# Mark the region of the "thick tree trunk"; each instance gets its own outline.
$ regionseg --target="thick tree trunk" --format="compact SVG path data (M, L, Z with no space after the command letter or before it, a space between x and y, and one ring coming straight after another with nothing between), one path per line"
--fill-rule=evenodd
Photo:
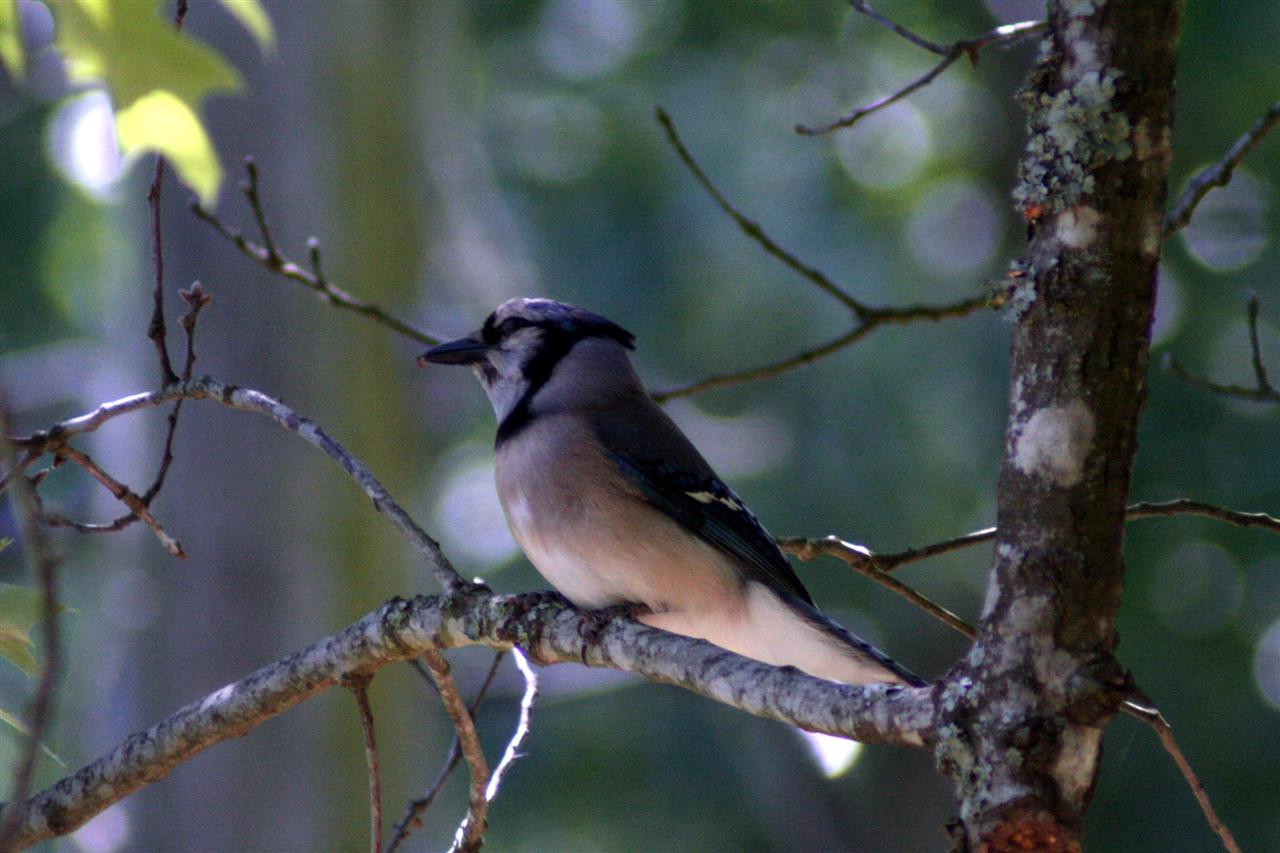
M961 807L956 830L957 848L977 851L1079 850L1087 806L1097 777L1103 730L1126 696L1127 675L1113 657L1123 574L1121 550L1124 513L1143 400L1169 159L1174 69L1181 3L1173 0L1140 3L1064 0L1050 3L1050 25L1037 66L1023 94L1030 113L1030 136L1015 197L1035 236L1008 293L1015 320L1009 419L998 489L998 539L979 639L948 680L939 704L938 761L958 785Z

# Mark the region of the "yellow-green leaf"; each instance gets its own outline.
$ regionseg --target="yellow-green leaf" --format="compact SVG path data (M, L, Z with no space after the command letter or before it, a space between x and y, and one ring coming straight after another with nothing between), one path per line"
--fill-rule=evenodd
M6 658L28 674L33 674L38 668L38 663L30 637L30 629L42 619L42 596L38 591L27 587L6 583L0 583L0 657Z
M69 75L73 81L101 80L112 93L121 148L125 154L156 150L172 160L179 177L199 195L202 205L211 206L216 199L222 173L216 154L198 115L201 99L212 93L240 89L239 74L215 52L181 32L158 14L158 0L66 0L52 5L57 16L56 45L66 60Z
M274 45L274 34L272 22L259 0L220 0L222 6L242 24L247 29L257 42L261 51L265 53L270 51Z
M174 167L181 179L196 192L203 206L210 207L215 202L222 175L221 167L211 142L197 116L187 105L168 90L157 90L139 98L130 106L117 112L116 125L122 153L128 156L145 151L156 151L164 155Z
M126 108L139 98L155 90L169 90L195 112L201 99L212 92L238 90L241 84L237 72L211 49L179 31L157 13L158 3L145 0L110 2L103 0L65 0L52 5L57 21L56 45L67 61L69 75L73 81L102 80L111 91L116 108Z
M30 732L27 726L20 721L16 716L0 707L0 721L9 725L25 736L30 737ZM65 767L65 762L55 753L42 743L40 747L43 752L60 766Z
M0 0L0 66L4 67L15 79L22 79L25 69L25 56L22 43L20 22L18 10L18 0Z

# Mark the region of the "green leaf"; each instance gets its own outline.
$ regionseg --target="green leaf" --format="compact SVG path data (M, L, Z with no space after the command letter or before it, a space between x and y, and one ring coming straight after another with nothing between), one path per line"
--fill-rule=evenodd
M37 590L22 586L0 582L0 657L5 657L29 675L35 673L39 666L30 637L30 629L43 618L42 594ZM56 608L61 611L61 605Z
M241 83L237 72L212 50L180 32L157 14L157 1L64 0L52 6L57 16L57 47L66 59L69 77L76 82L101 80L110 90L117 113L121 147L126 156L154 150L170 158L181 179L193 188L206 206L214 202L221 176L215 153L197 114L201 99L214 92L239 90Z
M30 732L27 726L20 721L16 716L0 707L0 721L9 725L25 736L30 737ZM65 762L55 753L49 748L43 744L39 747L46 755L62 767L66 767Z
M22 43L20 20L18 10L18 0L0 0L0 66L6 69L16 79L22 79L25 71L25 56Z
M258 0L220 0L221 5L247 29L257 42L261 51L266 54L274 47L274 35L273 26L270 18Z

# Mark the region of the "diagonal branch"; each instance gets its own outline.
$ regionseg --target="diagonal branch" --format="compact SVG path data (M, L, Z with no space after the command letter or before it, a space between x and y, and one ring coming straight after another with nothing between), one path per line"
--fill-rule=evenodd
M78 450L66 443L57 448L56 454L70 459L97 480L118 500L126 506L151 529L166 551L175 557L182 558L186 556L178 542L167 534L159 523L151 513L143 498L110 475L87 454ZM60 516L52 516L49 523L55 526L69 526L78 529L84 529L73 522Z
M263 240L263 244L254 243L224 224L216 214L194 202L191 209L198 218L212 226L219 234L238 248L242 253L267 269L316 293L321 299L337 308L359 314L404 336L424 344L432 345L440 343L443 339L392 315L377 305L350 294L328 281L320 266L320 243L314 238L308 241L308 251L311 267L309 271L279 252L271 235L258 191L258 170L252 159L246 158L247 181L241 187L251 208Z
M859 319L863 319L871 310L836 284L822 272L806 264L774 241L758 223L742 214L717 188L692 156L680 137L670 117L661 106L655 108L655 116L665 131L669 141L679 157L697 181L719 206L739 227L746 235L756 242L767 252L826 292L846 307Z
M1190 180L1186 188L1166 215L1163 236L1167 240L1188 225L1199 203L1214 187L1225 187L1230 181L1236 167L1262 140L1273 129L1280 124L1280 99L1270 105L1266 111L1228 150L1220 160L1203 170Z
M592 632L588 617L543 595L503 596L472 588L449 596L394 599L345 629L194 702L148 730L131 735L95 761L23 802L9 805L4 814L17 828L12 840L15 850L73 830L114 802L163 777L182 762L217 743L246 734L261 723L352 676L371 673L384 666L455 647L479 644L502 650L518 645L541 665L571 662L634 672L656 682L674 684L745 711L815 731L875 742L917 746L931 742L934 701L931 688L906 689L885 685L852 687L808 676L795 669L774 667L721 650L707 642L672 634L619 618Z
M13 446L31 452L60 451L73 436L93 431L114 418L160 405L171 400L184 399L210 400L231 408L258 413L268 417L321 450L342 467L372 500L375 510L389 519L425 560L436 579L447 592L474 586L458 574L439 546L394 499L367 467L311 420L301 416L282 403L258 391L225 384L206 376L169 385L156 391L141 393L102 404L91 412L65 420L29 436L9 438Z
M939 45L916 34L878 13L866 3L854 0L851 4L855 10L867 16L923 49L941 56L941 60L922 75L898 90L856 109L851 113L828 124L819 126L796 125L795 132L805 135L820 135L851 126L866 116L890 106L931 83L961 57L967 55L975 63L978 52L989 45L1011 43L1048 28L1046 22L1027 21L1000 26L984 34L947 45Z
M905 324L923 320L934 321L967 315L991 303L987 296L975 296L947 305L931 306L919 305L900 308L865 308L862 317L852 329L827 343L763 366L730 373L716 375L680 386L653 393L651 398L660 403L674 398L690 396L714 389L773 377L834 354L857 342L881 326Z

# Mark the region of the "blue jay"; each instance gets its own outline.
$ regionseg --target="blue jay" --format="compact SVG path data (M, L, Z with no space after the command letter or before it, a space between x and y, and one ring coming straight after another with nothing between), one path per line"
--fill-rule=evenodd
M790 665L815 676L849 684L878 682L922 686L923 681L821 613L772 538L666 414L650 399L629 360L634 336L606 318L576 306L545 299L518 298L500 305L474 334L427 350L418 362L472 366L497 414L496 477L499 499L514 536L538 571L577 607L590 610L619 605L631 606L640 622L675 633L706 640L728 650L774 665Z

